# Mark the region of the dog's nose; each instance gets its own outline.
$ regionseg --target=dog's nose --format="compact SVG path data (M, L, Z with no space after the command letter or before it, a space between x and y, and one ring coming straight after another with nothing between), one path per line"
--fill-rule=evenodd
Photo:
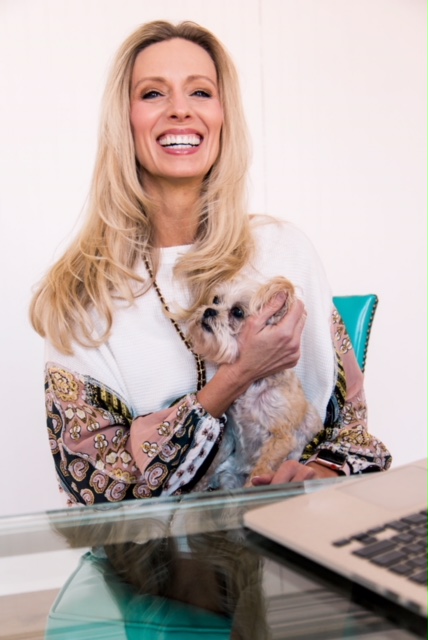
M204 312L203 317L205 318L214 317L216 316L218 312L215 309L211 308L207 308Z

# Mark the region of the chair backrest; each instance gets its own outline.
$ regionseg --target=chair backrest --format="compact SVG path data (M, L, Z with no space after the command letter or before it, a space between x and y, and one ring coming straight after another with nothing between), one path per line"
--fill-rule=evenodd
M343 320L350 338L361 370L364 371L366 362L367 351L371 328L378 302L378 297L374 294L368 294L366 295L336 296L332 298L336 308Z

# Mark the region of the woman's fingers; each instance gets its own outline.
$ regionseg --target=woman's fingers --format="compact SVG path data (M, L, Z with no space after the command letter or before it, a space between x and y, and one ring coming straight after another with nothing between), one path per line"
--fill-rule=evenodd
M251 482L252 482L253 486L257 486L268 485L272 483L272 481L274 474L266 474L264 475L256 476L252 478Z
M281 322L288 325L291 332L298 331L299 335L302 333L306 319L307 315L303 302L299 299L295 299L295 300L288 312Z
M265 328L270 318L280 311L280 310L284 305L287 299L287 295L283 292L280 292L272 298L254 318L254 322L257 323L258 329L259 331Z
M279 311L286 301L286 293L277 294L257 315L248 318L239 337L240 347L240 355L235 365L240 377L251 382L296 366L300 358L301 338L305 322L306 314L303 302L297 298L293 303L287 314L276 324L268 324L268 320Z
M252 483L254 486L283 484L291 482L302 482L307 480L338 477L338 473L321 465L311 462L306 465L300 463L294 460L286 460L275 473L265 474L252 478Z
M286 460L275 473L257 476L252 479L252 485L257 486L272 484L283 484L291 482L300 482L311 479L316 478L317 474L315 469L299 463L293 460Z

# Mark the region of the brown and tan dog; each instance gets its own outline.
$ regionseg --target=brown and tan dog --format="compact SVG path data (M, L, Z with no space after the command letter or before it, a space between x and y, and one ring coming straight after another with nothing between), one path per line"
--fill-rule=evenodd
M251 479L255 476L273 472L287 459L298 459L308 441L323 428L321 419L314 407L306 399L301 383L293 369L285 369L280 372L261 379L251 385L246 392L235 401L228 412L228 420L220 449L205 477L197 484L196 489L218 488L229 489L251 484ZM286 302L279 312L269 319L268 324L277 324L285 315L295 299L294 284L282 277L277 277L262 285L242 280L232 281L223 285L216 291L211 304L199 308L188 322L188 335L192 343L194 351L207 360L217 364L235 362L239 355L239 334L247 318L259 312L274 296L283 291L286 295Z

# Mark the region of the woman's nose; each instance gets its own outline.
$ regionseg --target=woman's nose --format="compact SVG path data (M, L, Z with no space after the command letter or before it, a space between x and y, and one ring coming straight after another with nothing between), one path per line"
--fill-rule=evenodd
M168 117L181 120L192 116L192 109L187 96L177 92L172 95L170 101L168 112Z

